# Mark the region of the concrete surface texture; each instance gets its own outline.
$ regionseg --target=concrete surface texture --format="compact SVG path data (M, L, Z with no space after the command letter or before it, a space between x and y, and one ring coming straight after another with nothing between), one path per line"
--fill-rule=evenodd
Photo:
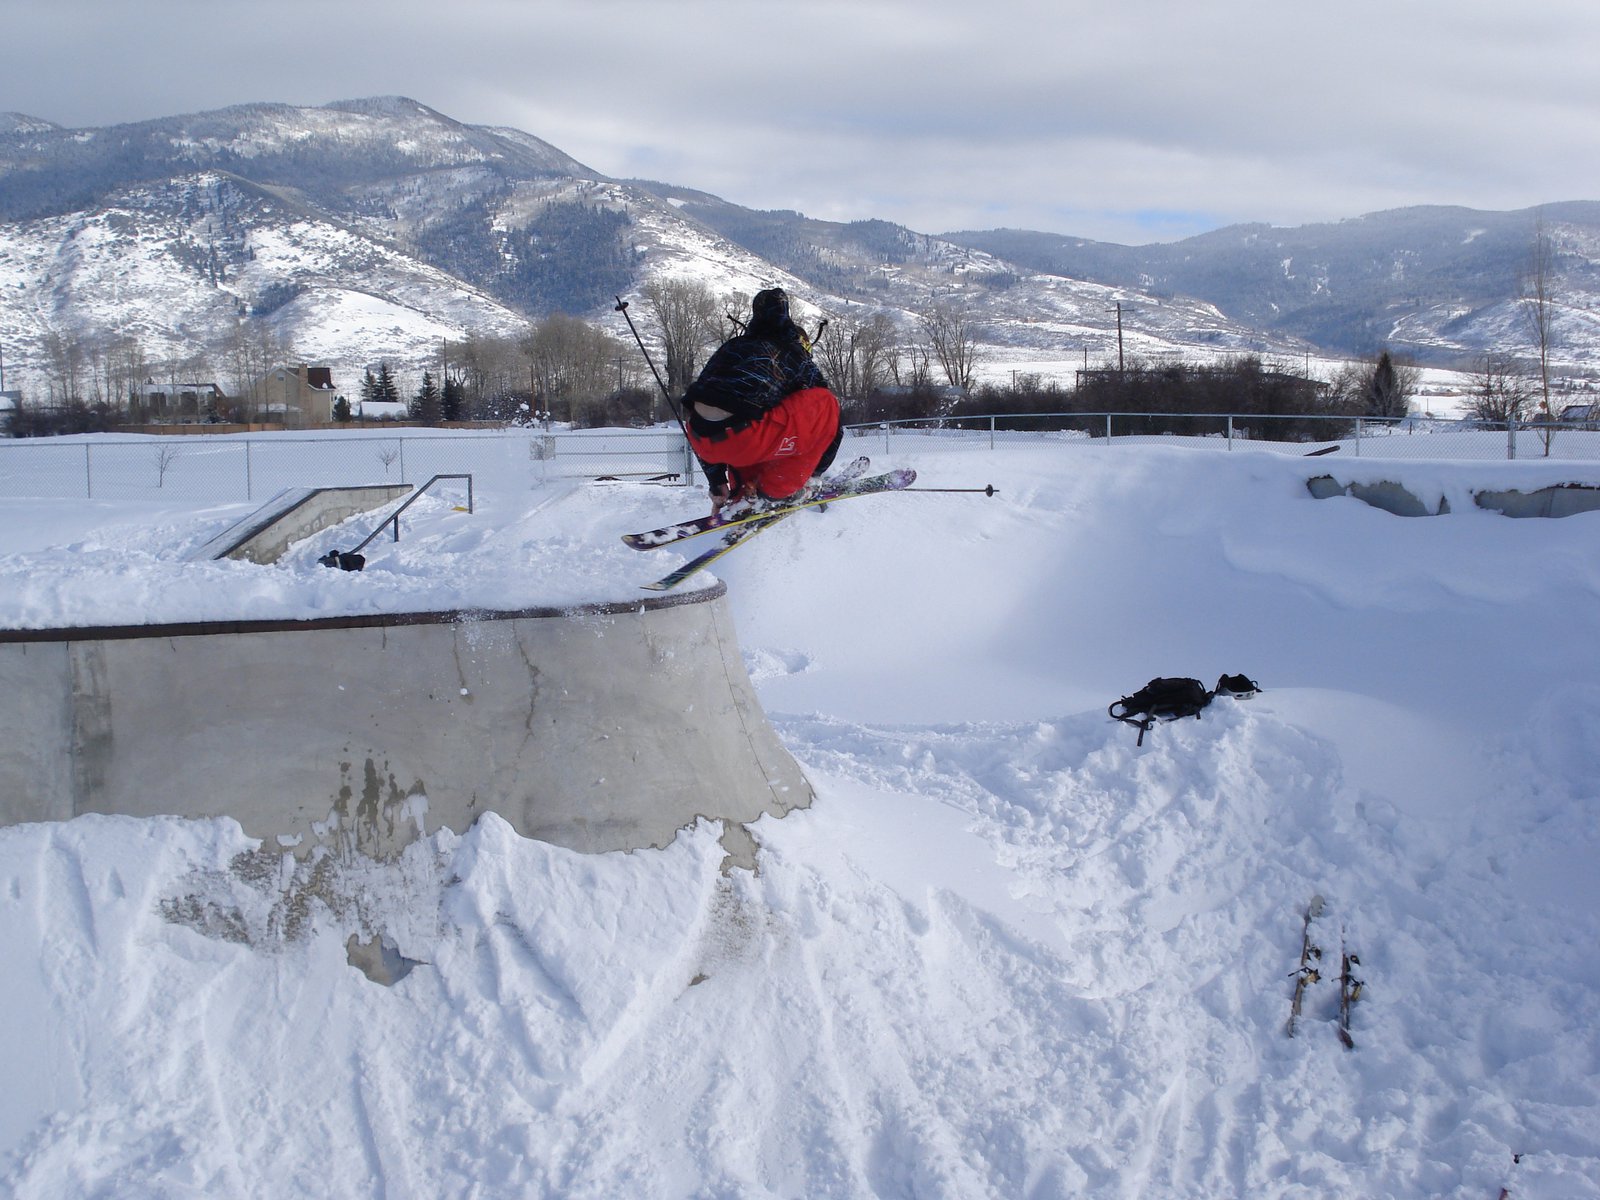
M742 662L721 585L693 596L566 611L425 614L294 622L0 632L0 689L10 736L0 746L0 824L63 819L86 813L236 818L247 833L302 854L317 846L382 858L441 825L461 832L484 811L495 811L524 835L588 853L660 846L699 817L722 820L732 862L754 865L748 821L810 804L812 789L765 719Z

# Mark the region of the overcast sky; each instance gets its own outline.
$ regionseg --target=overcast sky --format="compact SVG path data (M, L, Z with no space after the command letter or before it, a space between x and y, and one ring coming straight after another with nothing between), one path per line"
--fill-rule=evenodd
M737 0L0 0L0 107L74 127L102 126L261 100L307 105L374 95L406 95L464 123L513 126L542 138L607 176L658 178L757 208L789 208L830 220L885 218L927 233L994 227L1032 228L1126 243L1163 241L1246 220L1290 226L1422 203L1509 210L1557 200L1600 199L1600 0L1127 0L813 0L799 5Z

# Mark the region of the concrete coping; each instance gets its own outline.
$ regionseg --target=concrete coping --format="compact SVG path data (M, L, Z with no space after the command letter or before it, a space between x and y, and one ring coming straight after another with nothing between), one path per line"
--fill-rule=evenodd
M420 625L450 625L462 623L635 614L718 600L726 595L727 584L719 579L706 588L679 593L658 594L634 600L558 606L538 606L512 610L477 608L430 611L356 614L310 618L223 620L96 626L70 626L35 628L0 628L0 643L59 642L145 638L173 638L238 634L397 627Z

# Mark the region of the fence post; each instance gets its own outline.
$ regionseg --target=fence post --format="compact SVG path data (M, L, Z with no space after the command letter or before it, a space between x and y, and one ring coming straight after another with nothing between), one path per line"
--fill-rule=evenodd
M989 420L990 444L991 452L996 448L996 418L992 413Z
M882 425L883 432L885 437L885 451L886 457L890 452L890 425L886 420Z
M1112 439L1112 414L1106 413L1106 436L1108 447L1110 446Z
M253 500L253 482L252 475L251 440L247 438L244 442L246 474L246 502Z
M693 486L695 482L695 472L696 457L691 444L686 434L682 445L684 457L684 465L683 474L686 485Z
M1363 420L1362 416L1358 415L1355 420L1355 456L1360 458L1361 450L1361 442L1363 430Z
M84 443L86 488L86 498L93 499L92 486L92 469L90 455L90 443Z
M1516 458L1516 420L1514 416L1510 416L1507 421L1508 441L1508 459L1513 460Z
M1231 452L1233 444L1234 430L1232 413L1227 416L1227 429L1226 433L1227 443L1227 449Z
M404 447L406 439L400 436L397 440L399 451L399 464L401 473L399 482L404 484L406 472L404 454Z

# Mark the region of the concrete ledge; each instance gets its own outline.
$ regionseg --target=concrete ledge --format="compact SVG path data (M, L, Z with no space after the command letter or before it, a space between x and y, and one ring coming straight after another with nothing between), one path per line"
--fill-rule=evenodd
M85 813L236 818L248 834L303 854L318 846L382 858L441 825L462 832L483 812L496 811L523 835L590 853L662 846L700 816L728 822L725 844L747 866L754 860L746 822L810 804L812 790L762 713L740 657L723 586L688 595L570 609L406 614L307 621L0 631L0 715L9 733L0 750L0 824L65 819Z
M265 565L278 560L291 544L360 513L381 507L411 492L411 484L387 484L379 485L286 489L257 510L189 555L190 562L230 558Z
M1576 484L1564 484L1544 488L1528 493L1516 491L1486 491L1475 494L1475 502L1481 507L1497 511L1511 517L1562 517L1600 509L1600 488Z
M1349 495L1395 515L1410 517L1440 515L1449 512L1448 500L1441 499L1438 510L1431 510L1403 485L1392 481L1381 481L1375 484L1359 483L1341 484L1331 476L1324 475L1309 479L1307 485L1313 496L1320 499L1343 495Z
M1517 490L1474 492L1473 499L1476 506L1514 517L1562 517L1600 509L1600 487L1580 484L1560 484L1525 493ZM1356 483L1342 484L1329 474L1308 479L1307 488L1314 497L1320 499L1349 495L1380 509L1402 516L1442 515L1450 511L1448 500L1441 498L1438 510L1431 510L1413 493L1399 483L1388 481L1371 484Z

